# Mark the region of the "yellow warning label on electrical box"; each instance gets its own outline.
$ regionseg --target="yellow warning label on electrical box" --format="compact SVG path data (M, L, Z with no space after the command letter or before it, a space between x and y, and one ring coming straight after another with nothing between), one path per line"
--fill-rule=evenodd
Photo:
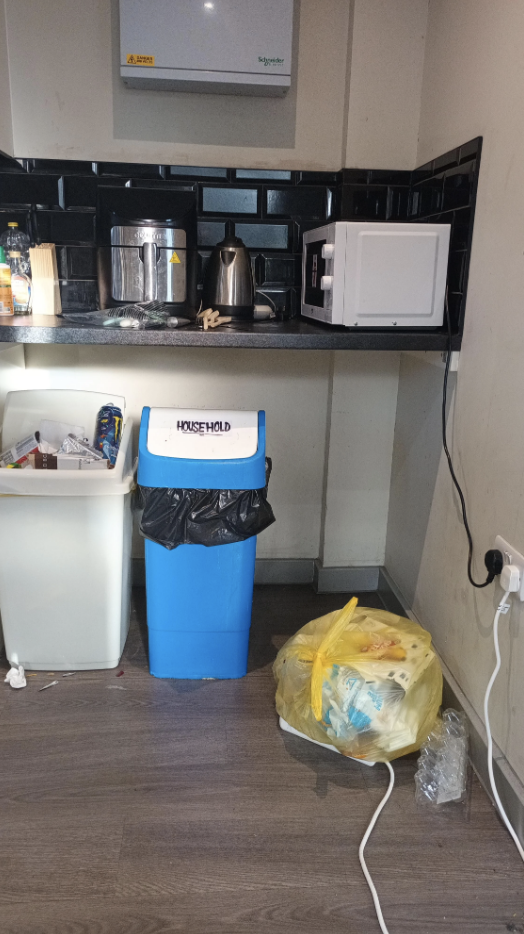
M169 261L171 263L179 264L182 262L181 261L176 251L174 251Z
M126 62L128 65L149 66L155 66L155 56L151 55L127 54L126 58Z

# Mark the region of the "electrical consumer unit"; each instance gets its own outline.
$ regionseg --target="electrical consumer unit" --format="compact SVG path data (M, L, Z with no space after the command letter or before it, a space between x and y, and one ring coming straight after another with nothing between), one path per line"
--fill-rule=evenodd
M302 314L328 324L352 327L440 327L443 321L450 234L450 224L355 222L340 221L305 233L303 249Z
M294 0L120 0L120 72L125 84L132 88L271 96L283 96L291 84L291 67Z

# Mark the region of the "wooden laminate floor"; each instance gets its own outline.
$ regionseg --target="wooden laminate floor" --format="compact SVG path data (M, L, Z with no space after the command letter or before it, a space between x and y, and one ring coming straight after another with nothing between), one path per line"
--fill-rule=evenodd
M39 672L22 692L0 685L0 934L373 934L380 931L358 861L357 846L388 781L385 767L364 767L279 731L273 704L272 660L285 638L310 619L341 606L345 595L316 595L307 587L258 587L255 595L250 672L244 680L229 682L160 681L149 676L145 651L144 591L135 593L134 621L121 666L126 674L118 679L115 671L80 673L39 694L36 690L52 678ZM524 869L478 780L471 778L467 804L436 813L417 809L414 802L414 757L395 762L397 786L368 847L368 863L376 881L391 934L522 934L524 930ZM366 593L360 602L370 605L376 598Z

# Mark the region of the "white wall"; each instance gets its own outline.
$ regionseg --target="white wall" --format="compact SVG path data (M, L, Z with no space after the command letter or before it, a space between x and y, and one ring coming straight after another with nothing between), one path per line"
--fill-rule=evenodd
M125 88L120 78L118 64L118 0L3 0L6 9L13 110L13 143L16 156L207 165L338 170L342 166L411 169L415 164L425 32L428 0L299 0L297 4L296 65L292 91L283 99L145 91ZM0 22L0 73L3 66L1 26ZM31 76L38 75L38 80L28 80L28 62Z
M298 60L292 91L284 100L130 90L123 86L118 73L118 0L5 0L13 108L14 151L16 156L205 165L339 170L348 144L349 165L411 169L415 162L423 37L427 0L355 0L355 24L350 0L301 0L297 3L299 26L297 33ZM270 490L279 521L261 537L259 554L268 557L317 557L322 549L325 564L378 564L383 558L398 364L397 355L337 354L334 364L330 354L181 350L162 348L55 348L27 347L27 380L74 387L111 388L126 395L135 419L144 404L172 404L193 399L194 404L263 407L268 410L269 442L276 466ZM326 432L331 423L333 444L326 450ZM348 79L351 70L351 96L348 110ZM322 505L327 509L322 535Z
M14 146L16 156L169 163L174 164L319 169L338 170L342 163L343 131L346 88L346 63L351 7L349 0L301 0L298 37L298 68L291 92L283 99L261 98L133 90L124 87L118 72L118 0L6 0L13 102Z
M1 91L0 96L0 151L9 155L13 155L13 138L12 125L11 94L7 42L7 36L4 0L0 4L0 87Z
M354 9L345 166L352 167L386 169L411 169L415 167L420 107L425 37L429 0L355 0Z
M79 388L124 394L128 413L138 427L143 405L262 409L267 412L267 453L274 461L268 496L278 521L260 536L257 553L260 558L316 558L322 552L324 566L372 566L383 563L386 529L398 369L398 354L291 351L263 351L198 348L54 346L26 345L25 388ZM326 450L327 430L330 423L332 444ZM141 542L135 539L135 555L141 554ZM324 496L327 508L324 526L322 530Z
M0 418L3 414L4 404L7 392L19 390L26 388L26 378L24 349L22 345L0 344Z
M16 345L2 344L0 347L0 419L3 413L6 394L10 391L25 388L25 367L24 350L22 345ZM0 619L0 650L4 647L4 642L2 628Z
M484 579L483 556L498 532L523 552L524 548L524 337L522 310L524 287L524 191L520 174L524 158L524 62L524 4L508 0L430 0L418 160L420 164L479 134L484 137L464 335L450 429L456 468L466 496L476 549L475 572L477 579ZM438 441L439 427L438 400L443 372L418 360L404 359L401 371L387 560L387 565L399 585L412 597L414 611L433 633L437 647L475 709L480 713L486 683L493 667L492 620L501 592L495 586L476 592L466 580L466 538ZM504 665L494 692L493 717L495 738L520 778L524 780L524 707L521 700L524 669L524 613L521 605L514 605L511 618L504 617L501 625Z
M267 453L274 461L268 496L278 521L259 537L258 556L266 558L317 558L319 551L323 473L328 397L330 353L303 351L260 351L225 349L152 347L108 347L27 345L26 350L26 388L76 388L119 393L125 395L128 414L138 427L143 405L218 408L265 409L267 414Z
M325 511L321 557L324 567L384 565L395 416L400 354L381 352L351 352L337 351L334 356L325 499Z

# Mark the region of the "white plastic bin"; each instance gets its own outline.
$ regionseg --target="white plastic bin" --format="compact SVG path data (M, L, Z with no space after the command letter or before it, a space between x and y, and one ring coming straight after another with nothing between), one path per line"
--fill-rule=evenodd
M71 670L113 668L119 663L129 628L131 577L131 492L135 481L132 454L132 422L125 419L125 399L113 395L69 390L28 390L7 394L2 431L2 451L37 429L43 417L84 426L88 440L93 441L97 413L101 406L111 402L123 409L124 429L115 469L106 471L36 470L0 469L0 523L2 547L0 562L0 605L7 659L14 664L37 670Z

